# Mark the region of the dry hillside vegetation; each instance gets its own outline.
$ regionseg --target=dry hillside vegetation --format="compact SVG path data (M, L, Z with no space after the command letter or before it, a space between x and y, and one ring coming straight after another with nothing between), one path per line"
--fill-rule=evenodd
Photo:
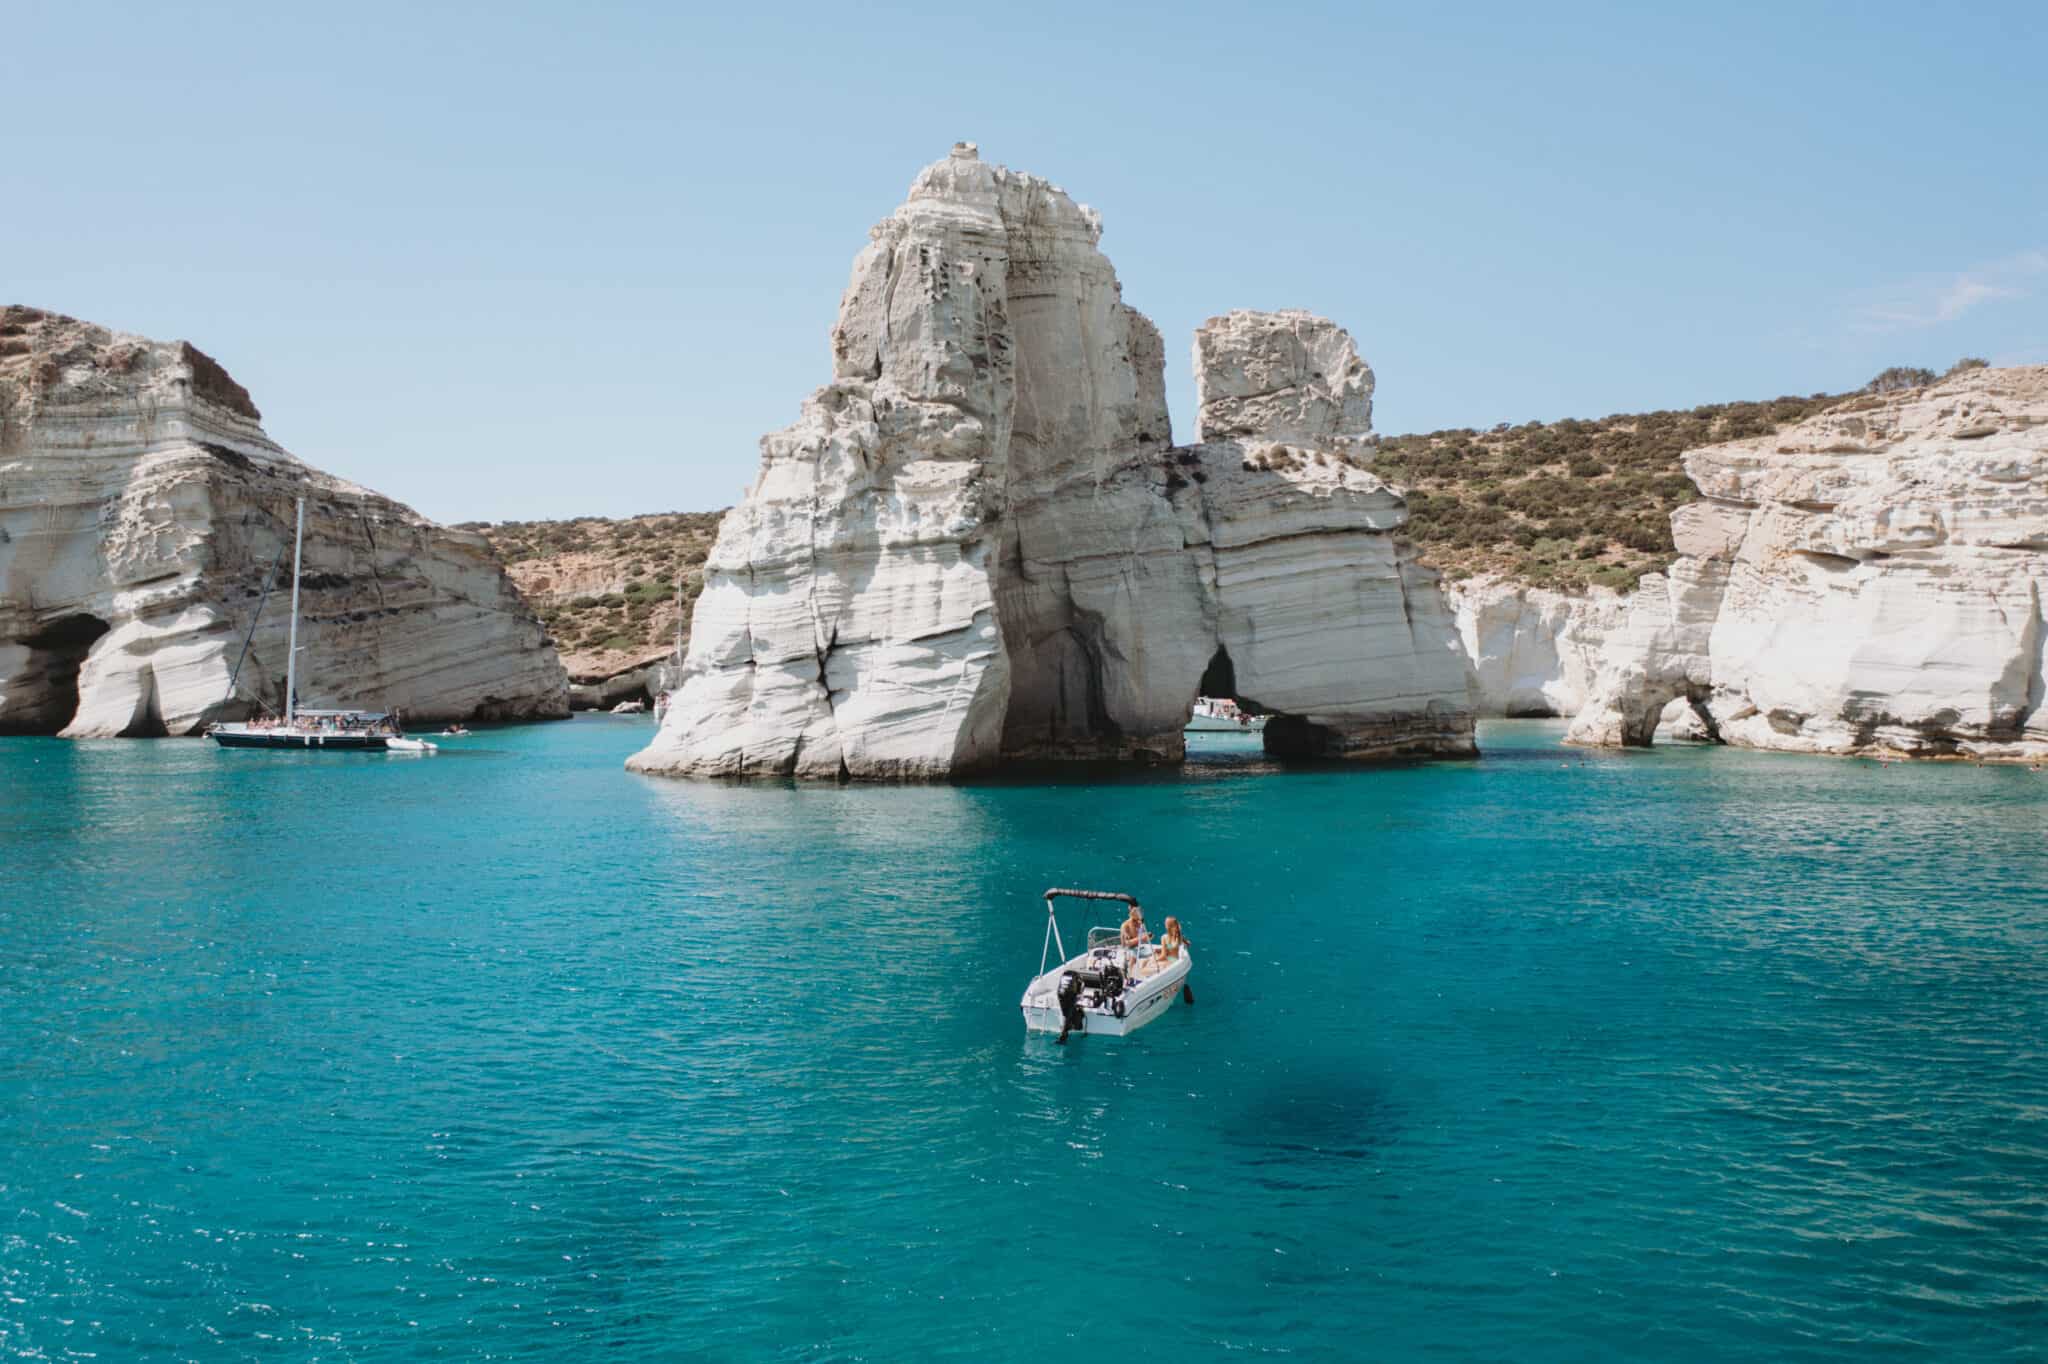
M1698 496L1680 463L1683 451L1717 442L1766 435L1843 399L1819 394L1582 420L1502 426L1483 432L1467 428L1384 438L1370 458L1370 470L1408 493L1411 535L1425 560L1453 579L1486 572L1567 590L1598 584L1627 590L1642 574L1663 569L1676 557L1670 530L1671 511Z
M674 647L677 628L676 583L683 582L685 636L688 612L702 588L703 568L723 512L690 512L640 516L617 520L590 517L558 521L468 523L488 539L549 630L573 679L584 681L607 677L664 656Z
M1980 357L1963 357L1942 376L1927 368L1891 367L1854 393L1707 405L1692 409L1497 427L1483 433L1469 428L1384 438L1365 466L1407 492L1413 538L1425 561L1455 579L1485 572L1568 591L1599 584L1627 591L1645 573L1664 569L1676 556L1670 530L1670 513L1698 496L1682 467L1684 451L1718 442L1762 436L1838 404L1927 384L1988 363Z

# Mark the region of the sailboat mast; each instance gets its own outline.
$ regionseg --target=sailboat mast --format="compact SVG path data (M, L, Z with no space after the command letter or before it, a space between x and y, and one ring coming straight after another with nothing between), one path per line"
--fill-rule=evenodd
M297 521L295 535L292 603L288 641L287 688L285 702L285 721L288 728L293 723L295 710L296 637L299 614L305 500L302 496L297 501Z

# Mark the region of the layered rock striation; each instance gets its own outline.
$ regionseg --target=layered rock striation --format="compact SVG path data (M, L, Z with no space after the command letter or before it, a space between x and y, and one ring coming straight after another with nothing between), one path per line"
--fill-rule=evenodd
M1607 639L1628 615L1629 598L1604 587L1593 587L1579 593L1566 593L1491 575L1461 580L1446 587L1467 662L1473 707L1480 716L1574 716L1590 697L1599 672Z
M1571 726L1570 741L1593 745L1646 744L1671 700L1689 700L1707 731L1727 743L1792 751L2031 759L2048 756L2043 673L2048 670L2048 367L1968 370L1933 387L1861 397L1768 437L1707 447L1687 454L1686 469L1703 496L1672 517L1680 555L1667 574L1647 577L1607 650L1594 692Z
M267 438L251 398L218 364L188 344L153 342L27 307L0 309L0 732L101 736L193 733L209 722L282 707L295 498L308 499L301 629L300 704L399 709L418 720L539 718L566 714L567 679L543 630L478 534L439 527L384 496L303 465ZM237 685L229 689L266 578L275 573L275 589L250 640Z
M722 524L695 613L682 685L656 741L629 764L639 771L700 775L929 779L986 770L1010 759L1176 758L1197 689L1233 694L1274 712L1268 743L1291 752L1357 757L1471 751L1471 721L1455 634L1436 582L1400 537L1405 506L1352 458L1369 425L1372 378L1341 329L1304 313L1234 313L1206 324L1195 342L1202 417L1198 445L1172 445L1158 331L1124 301L1094 213L1045 180L987 164L966 144L924 171L857 260L833 333L834 379L807 399L797 424L764 439L758 481Z

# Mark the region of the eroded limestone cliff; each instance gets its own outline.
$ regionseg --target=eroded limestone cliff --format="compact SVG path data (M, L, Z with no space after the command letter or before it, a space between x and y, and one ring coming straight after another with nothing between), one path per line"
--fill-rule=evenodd
M1493 575L1452 582L1446 589L1467 659L1474 710L1481 716L1573 716L1585 705L1598 676L1607 639L1628 615L1630 598L1601 586L1574 593L1529 585Z
M285 560L232 697L228 687L263 584L292 538L295 498L307 498L300 703L399 709L420 720L534 718L566 714L566 677L544 632L478 534L442 528L379 494L303 465L267 438L251 398L218 364L185 342L160 343L17 305L0 311L0 731L95 736L192 733L210 721L282 706L290 562Z
M629 765L672 774L929 779L987 769L1006 759L1180 756L1183 727L1198 689L1228 692L1277 713L1266 730L1271 747L1334 757L1471 751L1471 721L1456 638L1436 583L1399 536L1406 508L1353 457L1369 426L1371 377L1340 328L1304 313L1232 314L1205 325L1195 344L1203 417L1197 446L1171 445L1159 333L1123 301L1093 213L1044 180L986 164L966 144L922 174L858 259L833 332L834 380L807 399L798 423L763 440L760 478L722 525L695 614L683 685L655 742Z
M1672 517L1680 557L1667 574L1647 577L1613 639L1592 697L1571 725L1571 741L1591 745L1643 745L1673 698L1691 700L1709 731L1731 744L1798 751L2030 759L2048 756L2043 676L2048 664L2048 367L1966 370L1934 386L1860 397L1771 436L1690 451L1685 465L1703 497Z

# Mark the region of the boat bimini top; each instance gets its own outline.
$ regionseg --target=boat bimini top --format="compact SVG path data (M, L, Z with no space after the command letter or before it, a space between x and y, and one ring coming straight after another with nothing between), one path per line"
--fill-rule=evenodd
M1058 946L1060 962L1068 959L1058 931L1056 897L1068 897L1087 900L1101 900L1121 902L1134 909L1142 907L1134 896L1119 892L1053 887L1044 892L1047 914L1047 932L1041 955L1040 974L1044 974L1051 950Z

